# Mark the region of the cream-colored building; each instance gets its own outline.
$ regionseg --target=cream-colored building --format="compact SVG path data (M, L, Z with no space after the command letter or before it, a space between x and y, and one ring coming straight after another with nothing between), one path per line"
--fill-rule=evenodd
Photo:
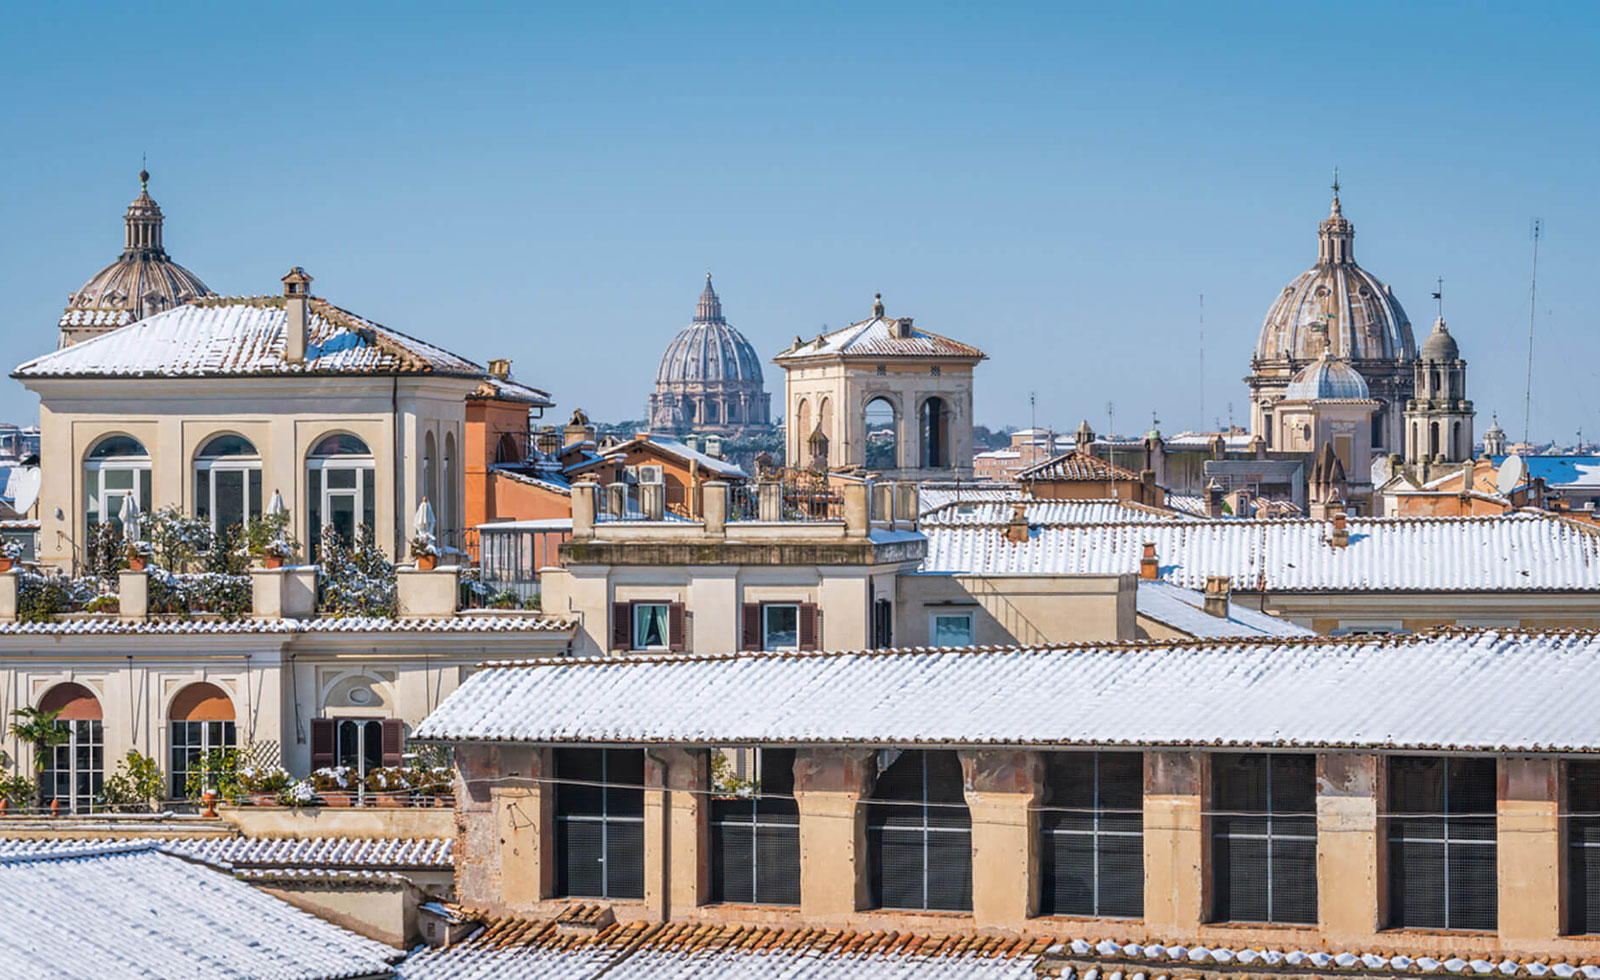
M875 299L872 317L808 341L799 339L773 359L785 371L786 461L792 467L866 470L890 479L971 479L973 448L973 368L986 357L978 348L916 327L911 318L888 318L881 297Z
M390 556L404 556L414 514L425 496L432 504L441 540L455 540L462 526L462 451L466 401L489 374L471 361L355 315L309 293L311 277L298 268L285 277L283 296L198 299L25 363L12 374L41 399L42 468L40 560L62 569L81 567L89 526L104 521L119 523L127 498L143 513L170 505L220 526L260 514L276 493L283 495L297 539L314 549L322 525L331 525L347 537L364 524Z

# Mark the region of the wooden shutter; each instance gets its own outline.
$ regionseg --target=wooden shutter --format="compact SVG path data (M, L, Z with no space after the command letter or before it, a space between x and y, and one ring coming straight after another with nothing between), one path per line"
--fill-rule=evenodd
M686 648L686 636L685 607L683 603L669 603L669 647L672 652L683 652Z
M613 602L612 607L612 648L619 650L629 650L633 648L632 635L632 620L631 603L625 602Z
M814 604L804 603L799 605L799 630L798 645L800 650L807 651L816 650L818 645L818 607Z
M400 719L383 719L381 725L382 765L387 766L401 766L403 762L402 757L404 749L404 725Z
M333 767L336 762L335 729L336 720L327 718L313 718L311 722L311 765L313 769Z
M741 649L747 651L760 650L762 646L761 625L761 606L757 603L743 603Z

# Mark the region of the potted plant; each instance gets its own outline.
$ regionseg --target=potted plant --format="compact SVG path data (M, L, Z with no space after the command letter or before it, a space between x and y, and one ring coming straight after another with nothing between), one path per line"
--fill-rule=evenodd
M65 725L58 723L59 710L45 711L31 706L12 710L11 714L14 719L9 729L11 735L34 747L34 772L33 787L39 795L36 799L37 805L43 806L43 792L42 777L54 748L68 741L71 734Z
M253 806L274 806L281 804L284 794L295 781L289 772L279 767L249 767L239 771L241 785Z
M293 559L299 545L289 531L290 516L288 510L283 508L281 495L275 492L272 505L263 516L251 518L244 531L244 550L251 556L260 559L264 567L271 569L280 568Z
M146 571L151 550L150 543L142 541L130 541L125 545L124 554L129 569L133 571Z
M454 805L453 786L453 772L449 767L437 766L435 767L417 767L411 771L410 779L413 789L413 797L416 802L425 804L430 802L435 807L450 807Z
M352 768L344 766L318 768L312 772L310 777L311 787L327 806L347 807L352 805L357 776Z
M401 767L380 767L369 771L366 777L365 785L375 804L381 807L397 807L405 805L411 797L411 784L406 770Z
M281 799L283 804L292 807L303 807L315 805L317 795L310 779L294 781L282 794Z
M13 539L0 540L0 572L7 572L11 571L22 554L23 548L21 543Z
M409 545L410 554L419 570L427 571L436 569L439 554L439 550L436 542L431 534L419 534L412 538Z

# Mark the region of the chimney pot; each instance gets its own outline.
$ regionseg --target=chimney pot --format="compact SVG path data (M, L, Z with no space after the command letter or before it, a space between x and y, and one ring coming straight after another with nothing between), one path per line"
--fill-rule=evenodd
M507 358L493 358L489 360L489 374L493 377L500 380L509 380L511 359Z
M306 358L309 341L309 316L308 312L309 288L313 278L301 267L295 266L283 277L286 315L285 361L292 364L303 364Z
M1156 546L1154 542L1145 542L1143 546L1143 555L1140 562L1140 579L1145 580L1157 580L1159 576L1159 566L1156 554Z
M1026 515L1026 504L1020 500L1012 503L1013 513L1004 532L1007 540L1017 543L1022 543L1028 541L1030 537L1030 530Z
M1344 548L1348 546L1349 536L1346 513L1342 510L1335 510L1332 517L1333 528L1330 540L1332 546L1338 548Z
M1210 616L1227 619L1231 594L1231 579L1226 575L1211 575L1206 577L1204 593L1204 611Z

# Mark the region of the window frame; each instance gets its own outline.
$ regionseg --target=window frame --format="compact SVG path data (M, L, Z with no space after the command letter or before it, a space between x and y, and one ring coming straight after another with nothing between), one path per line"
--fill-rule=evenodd
M1066 750L1048 753L1044 761L1044 794L1039 805L1040 881L1040 914L1137 920L1144 916L1143 807L1144 752L1123 750L1093 751ZM1046 879L1059 873L1046 865L1055 861L1055 847L1062 837L1086 838L1090 841L1092 869L1091 906L1089 910L1057 907L1054 894L1045 894ZM1109 896L1103 887L1105 851L1111 840L1137 840L1139 846L1133 850L1139 860L1138 873L1133 876L1139 886L1132 891L1138 896L1138 910L1108 911ZM1051 806L1055 781L1051 777L1051 758L1068 758L1088 757L1093 761L1088 808ZM1100 773L1109 756L1120 762L1134 762L1138 771L1138 806L1124 808L1107 805ZM1080 829L1053 826L1066 820L1051 814L1082 813L1086 810L1092 819L1089 827ZM1137 830L1107 828L1107 817L1127 817L1129 824L1137 823Z
M193 460L194 488L193 512L196 517L206 519L214 531L221 531L227 525L219 526L218 475L227 472L238 472L243 474L239 505L241 528L262 514L263 502L263 461L252 440L233 433L220 433L207 439ZM251 448L249 453L209 454L205 452L220 440L230 436L240 440Z
M556 778L553 812L555 864L555 890L558 897L587 898L611 900L642 900L644 896L644 789L642 783L639 787L612 785L611 775L617 753L636 753L641 774L644 766L643 750L618 749L607 747L573 747L555 749L551 756ZM564 813L563 794L569 784L584 781L574 780L565 772L561 760L563 752L596 751L600 753L599 796L600 808L598 813ZM568 869L571 844L570 829L573 824L599 824L600 886L598 895L573 891ZM610 835L614 825L637 825L640 844L639 878L635 895L632 881L613 884ZM617 798L612 794L629 794L628 799L636 798L636 805L616 814L611 811Z
M953 611L940 609L928 611L929 620L928 642L931 647L940 648L948 645L938 642L938 622L941 618L954 619L960 618L966 621L967 642L950 646L967 647L975 644L975 617L971 609Z
M1563 801L1561 816L1565 856L1565 892L1563 935L1580 936L1600 935L1600 762L1588 760L1568 760L1562 763Z
M168 735L169 787L173 799L185 799L189 772L203 768L203 760L209 752L219 749L237 748L237 720L206 720L168 719ZM195 731L200 735L197 742L190 737Z
M973 907L972 817L963 793L961 802L930 801L929 759L936 753L946 753L955 760L959 771L959 756L952 750L917 750L902 751L894 761L880 770L869 798L862 801L867 805L866 824L868 846L869 882L874 908L887 911L938 912L953 914L971 914ZM920 867L921 905L889 905L885 900L885 869L884 848L886 834L907 835L921 839ZM964 885L964 905L933 905L931 883L938 869L947 869L950 864L933 861L932 844L941 837L947 841L964 842L966 878ZM878 795L884 777L896 763L911 753L918 756L920 765L920 791L918 800L910 800ZM890 815L903 816L916 809L915 823L890 823ZM954 820L952 825L941 826L934 822L941 818Z
M101 435L85 454L82 462L84 478L84 524L86 537L97 523L111 523L121 533L120 505L113 509L105 505L107 495L106 478L109 473L130 472L130 487L109 490L120 497L132 495L141 515L149 512L152 500L153 460L142 440L120 433ZM100 456L94 455L103 445L118 439L126 439L138 446L142 452ZM90 501L99 501L99 506L91 507Z
M53 722L57 729L67 729L68 739L47 749L47 763L40 774L42 800L46 805L59 798L70 813L92 813L103 792L105 773L105 736L103 719L58 719ZM65 794L57 792L57 785L64 780L66 790ZM87 757L87 765L80 765L79 760Z
M336 498L351 498L352 541L363 525L376 536L376 506L378 495L376 484L376 459L369 449L366 453L346 452L319 454L315 453L333 438L348 435L344 433L330 433L319 440L306 460L307 500L307 538L311 543L311 555L314 560L320 547L320 535L332 511L332 501ZM330 487L327 473L349 471L354 472L353 487ZM349 435L364 447L367 443L355 436Z
M797 602L763 602L760 606L761 652L798 652L800 648L800 607L804 604ZM773 631L769 623L769 617L772 612L779 609L791 610L794 618L794 644L787 646L773 646L770 641Z
M755 795L747 797L712 796L707 819L707 840L710 851L709 870L709 902L716 903L794 907L800 905L800 837L798 805L793 793L792 768L796 750L757 748ZM728 897L724 877L718 872L729 865L729 850L743 851L744 847L728 841L729 830L749 830L748 859L750 897ZM782 887L793 888L780 896L765 894L762 887L765 862L774 858L773 847L775 843L786 847L793 856L793 865L779 870L793 872L781 877ZM770 751L780 766L785 762L790 766L787 778L765 779ZM742 862L744 855L736 851L732 856Z
M631 650L643 652L667 652L672 650L671 635L671 615L672 603L665 601L650 601L643 600L630 602L629 607L631 623ZM650 644L644 641L641 634L645 624L641 623L640 615L643 610L660 610L660 617L664 625L661 631L661 642L657 644Z
M1489 765L1488 798L1497 801L1498 763L1493 757L1396 755L1387 758L1387 805L1384 812L1389 928L1476 932L1494 932L1499 926L1498 878L1498 805L1489 813L1453 810L1451 780L1452 767L1475 763ZM1468 924L1452 918L1450 867L1453 855L1472 855L1475 848L1488 848L1492 858L1488 887L1473 892L1486 897L1491 909L1491 924ZM1421 921L1417 910L1407 909L1402 897L1405 879L1395 871L1407 867L1400 855L1408 845L1420 848L1441 848L1443 872L1440 887L1433 889L1441 898L1441 923ZM1423 810L1400 810L1396 803L1396 764L1408 765L1423 761L1437 761L1445 770L1439 784L1439 799ZM1435 823L1440 824L1439 836L1408 835L1408 829ZM1478 827L1481 835L1452 834L1452 830L1465 831ZM1423 909L1421 915L1432 912L1432 907Z
M1227 874L1231 893L1232 870L1223 860L1224 841L1265 841L1265 854L1262 865L1251 870L1266 880L1266 914L1264 918L1243 918L1235 914L1232 902L1226 913L1212 908L1212 922L1272 925L1317 925L1320 909L1320 895L1317 865L1318 830L1315 799L1316 795L1315 757L1284 753L1255 752L1251 753L1218 753L1211 758L1211 808L1213 812L1207 831L1207 844L1210 852L1214 900L1220 900L1218 882ZM1312 907L1309 918L1292 918L1278 912L1275 885L1288 883L1280 880L1280 872L1287 874L1288 868L1279 866L1279 857L1286 866L1294 858L1276 853L1279 842L1285 845L1310 843L1311 847L1309 874ZM1263 759L1265 809L1252 809L1222 800L1223 775L1219 766L1229 760L1246 760ZM1290 758L1309 759L1311 763L1311 811L1278 810L1273 778L1283 778L1285 774L1275 772L1277 763ZM1234 820L1248 828L1248 821L1261 821L1260 832L1229 826ZM1293 826L1309 822L1310 832L1294 832Z

